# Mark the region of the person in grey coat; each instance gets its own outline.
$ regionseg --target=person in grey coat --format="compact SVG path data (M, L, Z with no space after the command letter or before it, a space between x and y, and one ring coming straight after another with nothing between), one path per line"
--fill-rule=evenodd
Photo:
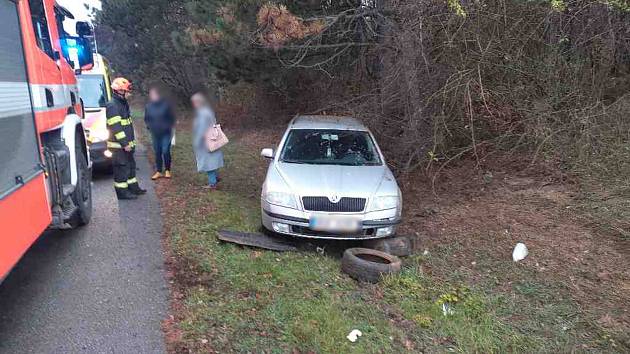
M205 95L200 92L192 96L191 101L192 105L195 110L195 116L193 124L193 149L196 157L197 167L198 171L206 173L208 177L208 185L204 187L213 190L217 189L218 177L218 170L224 166L224 159L222 150L210 152L206 146L205 135L209 128L217 124L215 114L208 101Z

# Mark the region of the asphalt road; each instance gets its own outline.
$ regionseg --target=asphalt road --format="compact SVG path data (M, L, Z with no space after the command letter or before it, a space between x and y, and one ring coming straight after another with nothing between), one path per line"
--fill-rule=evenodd
M0 286L0 353L162 353L166 351L160 324L168 311L168 290L164 274L163 257L160 238L162 227L159 206L149 176L150 170L145 150L140 148L136 155L139 169L138 174L141 184L150 191L138 200L118 203L114 194L111 176L96 174L93 185L94 211L92 222L86 227L71 231L51 231L42 236Z

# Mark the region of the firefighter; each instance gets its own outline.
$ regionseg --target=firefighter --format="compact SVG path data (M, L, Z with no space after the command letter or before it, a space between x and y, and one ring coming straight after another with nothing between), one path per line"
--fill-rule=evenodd
M112 83L111 87L114 93L112 100L106 105L107 127L109 132L108 149L113 153L112 160L115 190L119 200L137 199L138 195L146 194L146 190L140 188L136 175L136 164L134 156L136 144L134 130L127 99L130 95L132 90L132 85L130 81L124 78L116 78Z

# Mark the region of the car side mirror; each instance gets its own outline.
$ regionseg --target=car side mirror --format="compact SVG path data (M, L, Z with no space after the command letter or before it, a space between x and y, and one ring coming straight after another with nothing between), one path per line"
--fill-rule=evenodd
M274 158L274 150L270 148L266 148L261 151L261 156L265 158L272 159Z

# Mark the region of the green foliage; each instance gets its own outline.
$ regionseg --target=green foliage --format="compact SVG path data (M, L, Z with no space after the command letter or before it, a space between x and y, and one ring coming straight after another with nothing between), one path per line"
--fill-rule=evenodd
M466 13L462 5L459 0L447 0L448 5L451 10L452 11L457 15L461 17L466 17Z
M183 95L191 94L195 87L207 86L211 80L220 83L234 83L240 80L258 83L272 87L278 83L278 79L290 74L278 57L289 58L296 54L293 50L283 48L277 53L257 43L257 12L267 0L186 0L164 1L139 0L135 1L105 0L97 19L103 51L120 71L142 82L162 81ZM289 0L276 2L286 6L297 15L307 18L335 15L346 10L356 8L357 4L352 1L331 2L325 1L302 1ZM307 62L329 55L330 49L322 48L310 52L303 59ZM352 31L346 35L325 39L329 42L353 39ZM336 64L347 61L339 57ZM337 21L340 26L348 21Z
M399 307L405 317L435 336L444 336L451 339L455 348L464 352L482 352L486 353L516 351L524 350L524 346L530 346L522 335L516 333L510 326L500 322L492 310L493 303L491 298L462 286L453 286L446 283L440 283L419 272L417 268L413 267L404 270L400 275L386 278L383 283L384 300L389 304ZM449 310L444 312L443 305L447 305Z
M189 95L196 87L205 85L209 77L207 67L197 53L185 49L181 44L182 34L177 30L186 24L182 0L137 0L133 1L121 0L103 0L102 11L97 12L96 27L101 52L110 59L116 73L130 78L139 83L141 87L160 82L169 86L178 94Z
M564 0L551 0L551 7L556 11L561 12L565 10L566 10L566 4Z
M619 10L626 12L630 12L630 1L626 0L603 0L601 1Z

